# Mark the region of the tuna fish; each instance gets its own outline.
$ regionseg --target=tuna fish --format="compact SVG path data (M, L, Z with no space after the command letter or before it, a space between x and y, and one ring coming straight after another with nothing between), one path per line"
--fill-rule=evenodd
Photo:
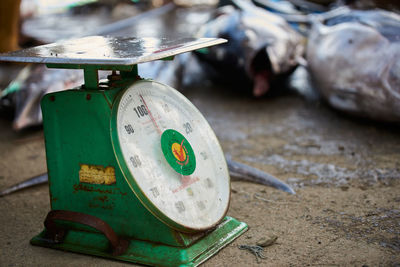
M237 162L232 160L228 156L227 163L230 174L233 178L240 180L249 181L255 183L261 184L275 188L286 192L291 194L295 194L295 192L290 186L271 175L260 170L242 163ZM2 197L24 189L43 184L48 182L48 175L49 174L46 173L30 178L12 186L0 191L0 197Z
M80 70L47 69L45 65L29 65L24 68L17 77L2 93L2 97L8 97L12 98L15 105L16 114L13 123L14 130L18 131L31 126L37 126L42 124L42 114L40 108L40 100L44 94L68 89L80 86L83 82L83 74Z
M254 96L261 96L268 92L273 82L279 80L285 79L294 70L298 63L298 59L301 58L304 49L302 43L302 37L295 31L290 26L285 20L277 15L255 6L249 2L236 0L235 3L240 9L229 6L224 6L217 11L217 16L203 27L199 32L199 36L206 37L219 37L227 39L228 43L209 48L207 53L197 53L197 56L211 68L216 77L220 80L226 81L232 84L245 83L249 81L253 81L253 87L252 91Z
M316 88L331 106L342 111L378 120L400 122L400 16L392 12L377 10L370 11L353 11L347 14L336 16L323 22L315 21L310 32L307 50L308 67L313 83Z

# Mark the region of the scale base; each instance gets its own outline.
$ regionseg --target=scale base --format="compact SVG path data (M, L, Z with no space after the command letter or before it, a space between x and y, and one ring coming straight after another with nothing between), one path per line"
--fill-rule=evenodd
M91 232L73 230L69 230L65 237L63 243L56 243L46 238L46 229L31 240L31 244L39 246L92 255L141 264L159 266L197 266L212 256L247 230L248 226L244 223L227 216L215 229L208 233L202 238L191 245L187 247L175 247L153 242L140 240L131 240L128 248L124 254L117 256L113 256L109 251L109 242L103 234Z

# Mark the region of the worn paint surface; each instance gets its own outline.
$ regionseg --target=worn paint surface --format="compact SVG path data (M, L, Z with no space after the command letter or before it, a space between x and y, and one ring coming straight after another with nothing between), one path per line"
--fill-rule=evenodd
M118 234L177 246L190 243L190 238L185 240L181 243L176 240L170 229L149 213L135 197L132 191L126 183L115 158L110 138L110 122L111 109L103 94L112 100L120 88L106 91L82 90L70 90L47 95L43 97L42 103L47 160L50 190L53 199L59 199L50 203L53 210L70 210L89 214L100 218L107 222ZM115 168L115 174L116 182L110 185L102 184L89 184L80 182L81 162L93 165L110 166ZM104 205L97 200L108 195L108 202L113 204ZM73 228L82 229L78 224ZM124 221L117 215L124 216Z
M82 164L80 165L79 176L79 181L83 183L99 184L103 184L110 185L116 183L115 172L115 168L110 166L104 167L100 165Z
M287 94L273 98L253 99L241 93L218 87L204 87L185 90L186 96L195 104L207 119L216 133L225 152L231 154L233 159L246 163L266 171L287 182L296 189L296 195L291 195L266 186L240 181L233 181L231 203L228 215L249 223L250 230L204 263L204 267L227 266L257 266L255 255L238 248L241 244L254 245L260 238L274 234L279 237L275 244L264 249L263 254L269 258L262 260L260 266L321 265L392 266L400 262L399 247L399 229L400 151L400 142L399 128L363 121L355 120L327 108L324 104L307 102L297 95ZM57 265L92 266L127 266L123 262L31 246L28 240L43 229L43 222L49 209L48 185L43 185L0 198L0 225L5 229L0 236L0 260L2 265L35 266ZM0 119L0 147L2 152L0 186L4 188L34 175L46 172L46 167L43 134L41 130L31 131L22 135L13 133L11 129L11 123ZM114 188L107 196L121 198L121 194L130 193L111 186L103 186L104 190ZM80 190L96 191L100 186L83 183Z
M135 262L160 265L182 265L195 266L207 259L247 230L247 225L232 218L226 218L224 223L206 235L202 233L185 234L168 227L147 210L135 195L119 168L119 164L115 156L110 134L111 130L112 105L120 91L135 82L136 75L132 74L121 80L112 80L113 85L102 83L101 91L81 88L44 95L41 103L44 121L44 129L49 180L51 209L71 211L92 215L102 220L110 226L118 236L123 236L131 240L131 248L121 256L112 256L107 249L107 241L92 228L75 222L62 222L61 224L69 230L63 242L59 244L47 239L45 231L31 240L32 244ZM154 248L157 243L157 252Z

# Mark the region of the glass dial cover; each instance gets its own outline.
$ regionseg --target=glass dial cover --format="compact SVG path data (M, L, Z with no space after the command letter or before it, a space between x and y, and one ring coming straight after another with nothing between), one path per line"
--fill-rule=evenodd
M114 151L121 169L126 180L137 197L148 210L159 219L174 229L185 232L192 232L209 229L217 224L224 216L228 209L230 193L230 180L225 159L222 150L214 133L205 119L193 104L176 90L166 85L153 81L143 80L135 83L120 94L113 105L111 124L111 133Z

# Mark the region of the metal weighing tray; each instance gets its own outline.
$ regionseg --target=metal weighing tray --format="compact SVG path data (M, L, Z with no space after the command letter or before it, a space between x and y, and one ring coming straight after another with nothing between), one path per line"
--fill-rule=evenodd
M179 39L157 38L114 37L94 36L68 40L63 42L54 43L7 53L0 54L0 61L27 62L35 63L100 65L133 65L154 60L170 57L178 54L218 44L225 43L226 39L216 38L185 38Z

